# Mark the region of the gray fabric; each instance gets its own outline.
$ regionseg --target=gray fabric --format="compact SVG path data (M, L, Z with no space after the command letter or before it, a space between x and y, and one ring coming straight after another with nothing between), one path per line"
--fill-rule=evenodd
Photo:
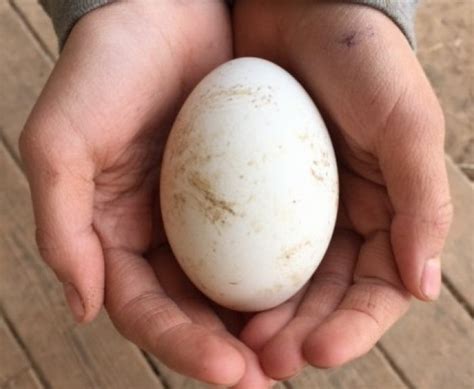
M38 0L52 20L57 37L60 49L62 49L67 38L75 23L85 14L97 8L113 1L114 0Z
M39 0L43 7L50 16L53 22L58 39L60 48L62 48L67 37L75 23L84 15L88 12L113 1L114 0ZM341 0L352 3L361 4L373 7L381 11L393 20L403 32L413 47L415 47L414 20L418 0ZM229 3L234 2L228 0Z
M416 9L419 2L418 0L349 0L349 2L370 6L381 11L393 20L403 32L409 41L413 48L416 46L416 40L414 28Z

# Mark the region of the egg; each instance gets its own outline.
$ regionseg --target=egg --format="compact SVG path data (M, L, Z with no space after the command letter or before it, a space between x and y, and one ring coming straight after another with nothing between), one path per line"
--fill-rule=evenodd
M227 62L211 72L196 86L183 105L169 134L162 163L160 187L161 210L166 234L175 257L188 277L205 295L222 306L241 311L261 311L279 305L299 291L311 277L325 254L334 229L338 204L338 177L335 155L327 129L313 101L301 85L284 69L266 60L255 58L241 58Z

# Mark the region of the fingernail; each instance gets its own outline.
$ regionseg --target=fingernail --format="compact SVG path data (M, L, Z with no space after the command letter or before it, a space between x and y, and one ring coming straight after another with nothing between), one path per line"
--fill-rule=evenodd
M70 283L64 283L63 286L66 299L71 310L74 318L76 322L81 322L83 318L85 312L83 303L81 298L75 287Z
M441 273L440 258L433 258L426 261L424 268L423 273L421 280L421 290L425 297L431 300L436 300L440 294L441 282Z

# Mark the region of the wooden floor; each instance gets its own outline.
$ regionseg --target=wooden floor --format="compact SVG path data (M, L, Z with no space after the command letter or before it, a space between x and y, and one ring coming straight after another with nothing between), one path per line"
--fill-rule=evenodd
M115 388L202 388L206 386L175 374L120 337L113 328L105 314L89 326L81 327L75 326L69 315L58 284L50 271L42 264L35 247L33 235L34 227L27 184L18 155L17 140L23 123L57 58L55 38L48 20L34 0L0 0L0 360L0 387L5 388L58 388L62 389ZM472 94L474 70L473 47L473 25L474 1L433 0L425 2L419 14L419 57L440 95L447 115L448 129L447 151L457 163L447 157L456 216L444 257L444 284L440 300L431 304L414 303L411 310L379 343L368 355L341 369L322 371L310 369L288 382L280 383L280 388L404 388L451 389L474 388L474 338L472 317L474 308L473 271L474 235L474 190L466 175L473 175L474 146Z

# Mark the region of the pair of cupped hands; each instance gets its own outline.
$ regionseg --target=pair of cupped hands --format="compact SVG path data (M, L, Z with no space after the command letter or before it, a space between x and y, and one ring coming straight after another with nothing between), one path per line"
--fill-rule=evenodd
M74 26L54 70L28 120L19 142L31 188L37 227L37 242L42 256L64 285L65 295L77 322L92 321L104 304L119 332L178 372L210 383L254 389L267 387L271 381L295 376L307 363L321 368L339 366L369 351L388 328L406 312L412 296L424 300L437 299L441 285L440 256L452 215L443 151L444 123L441 108L405 36L387 16L368 7L339 2L239 0L231 12L222 1L170 1L117 1L88 13ZM319 107L329 128L338 159L340 179L340 203L336 228L325 258L307 286L290 300L266 312L244 314L219 307L204 297L183 274L166 243L158 202L160 161L169 129L188 92L210 71L232 57L259 56L283 66L301 82Z

